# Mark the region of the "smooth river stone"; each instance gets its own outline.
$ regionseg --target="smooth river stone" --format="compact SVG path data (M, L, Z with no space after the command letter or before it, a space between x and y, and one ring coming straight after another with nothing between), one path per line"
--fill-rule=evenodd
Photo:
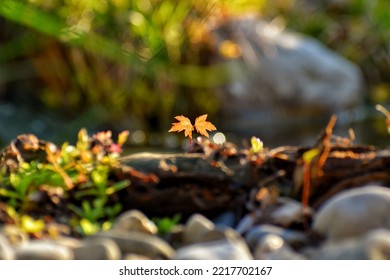
M121 253L120 249L116 243L116 242L108 238L96 238L94 239L89 239L85 240L83 244L79 247L73 249L74 257L75 260L117 260L121 259Z
M185 244L189 244L196 243L204 241L203 240L204 235L213 230L215 227L214 223L202 215L200 214L193 214L188 220L186 223L183 233L183 241Z
M138 210L130 210L121 214L116 220L113 226L113 229L119 229L121 230L131 232L129 231L134 231L152 234L156 234L158 230L157 227L154 222L153 222L144 214Z
M73 259L73 252L71 248L56 244L52 241L48 240L34 240L16 247L15 250L16 255L16 259L21 260L69 260Z
M390 189L382 186L367 186L344 191L337 194L326 202L319 210L314 219L313 226L313 230L329 239L336 240L347 238L360 236L375 228L385 228L390 229Z
M15 257L15 253L11 245L7 239L7 238L1 235L0 236L0 260L13 260Z
M253 258L246 244L243 240L219 240L215 241L192 244L181 248L177 250L176 259L181 260L252 260Z
M157 236L152 235L144 233L136 232L124 232L120 230L110 230L105 232L100 232L89 238L109 238L116 242L120 249L123 256L130 254L137 254L142 255L148 257L152 259L171 259L175 257L175 252L173 248L165 241Z
M312 250L309 255L310 259L323 260L390 260L390 230L386 229L374 229L362 237L356 238L345 239L335 242L328 242L319 248Z

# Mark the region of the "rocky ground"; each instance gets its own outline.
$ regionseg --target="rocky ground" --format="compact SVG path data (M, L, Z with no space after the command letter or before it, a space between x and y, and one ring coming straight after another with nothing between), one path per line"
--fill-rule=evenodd
M213 221L200 214L193 214L185 224L176 226L171 233L164 237L158 236L156 225L141 212L137 210L130 210L120 216L111 230L81 239L63 237L53 240L30 240L26 234L11 226L3 226L0 238L0 259L54 259L65 260L72 259L81 260L86 259L90 260L101 259L105 260L132 259L182 259L191 260L218 259L241 260L262 259L275 260L336 259L369 260L390 258L390 221L388 217L390 206L390 189L382 186L369 186L343 192L331 199L316 213L311 230L326 237L321 242L301 230L290 229L272 224L258 223L262 214L259 209L257 217L248 213L235 227L233 221L234 215L230 212L224 213ZM274 218L287 223L300 210L300 205L293 201L285 200L283 205L273 213Z

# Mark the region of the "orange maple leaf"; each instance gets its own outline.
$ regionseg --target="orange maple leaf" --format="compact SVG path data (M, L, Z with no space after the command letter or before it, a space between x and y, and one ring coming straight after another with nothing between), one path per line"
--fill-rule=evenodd
M175 119L176 119L180 122L172 123L171 129L167 132L180 132L184 130L185 137L189 136L190 141L192 141L192 131L194 130L193 126L188 118L182 115L180 116L176 116Z
M195 121L195 125L192 125L191 121L186 117L182 116L184 115L174 117L180 122L172 123L171 129L167 132L180 132L184 130L185 137L189 137L190 141L191 144L192 142L192 132L195 128L197 132L204 136L209 137L207 130L211 131L216 130L216 128L211 122L207 121L206 122L207 114L204 114L204 115L197 117Z
M216 128L211 122L207 121L206 122L207 114L204 114L204 115L197 117L195 121L195 125L196 131L202 135L209 137L207 130L212 131L216 130Z

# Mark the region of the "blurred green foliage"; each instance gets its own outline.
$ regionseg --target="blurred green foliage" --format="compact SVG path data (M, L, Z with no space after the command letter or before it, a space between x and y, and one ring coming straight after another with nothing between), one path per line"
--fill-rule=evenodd
M36 0L24 1L4 0L0 6L0 14L3 18L3 29L0 64L7 74L3 83L18 81L31 77L30 94L35 95L45 107L69 117L76 117L92 108L99 109L94 115L94 121L114 123L133 118L141 121L140 128L153 129L168 125L174 110L189 112L206 111L211 114L217 110L217 102L210 94L210 89L227 81L223 65L205 65L203 56L207 54L207 20L220 17L224 13L242 13L255 8L262 4L261 0L212 1L146 0L133 1L121 0L92 1L84 0ZM26 77L26 68L26 64L32 69Z
M2 0L0 7L0 23L2 27L0 34L0 99L12 99L15 94L28 95L46 110L76 121L73 125L81 127L77 119L85 118L92 122L115 125L121 130L125 122L127 129L159 130L165 132L173 115L185 113L191 118L206 112L211 115L219 112L218 99L211 93L217 86L225 84L235 77L229 77L224 63L210 63L210 56L220 55L234 59L234 44L224 44L224 50L218 49L212 29L233 17L249 14L257 14L273 22L314 37L358 64L362 69L369 88L370 98L375 102L387 102L390 98L390 2L386 0L311 1L307 0L190 0L186 1L172 0Z

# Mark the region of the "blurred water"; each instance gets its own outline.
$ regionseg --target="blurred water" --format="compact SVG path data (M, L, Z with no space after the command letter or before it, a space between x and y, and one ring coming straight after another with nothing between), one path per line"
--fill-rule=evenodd
M225 120L217 118L210 120L217 126L218 130L210 134L210 138L218 143L225 141L236 143L240 146L249 145L251 136L255 136L261 139L265 146L272 148L287 145L294 145L309 146L313 145L328 123L330 115L312 118L292 116L274 116L260 113L250 115L245 118ZM4 129L0 130L1 146L6 145L19 134L26 133L32 133L43 139L51 140L58 144L67 141L72 142L76 140L78 130L85 126L91 134L101 130L108 130L114 128L94 123L94 119L87 118L82 122L75 122L71 129L61 122L41 112L26 110L7 104L0 104L0 126ZM374 145L381 148L389 147L390 137L387 131L384 115L376 110L374 105L367 105L337 114L338 119L334 131L335 136L349 137L349 129L352 128L356 138L354 143ZM188 144L188 139L184 139L182 133L168 133L169 126L164 133L145 131L138 129L131 129L125 125L121 127L115 127L114 131L130 129L130 137L128 143L129 149L136 151L183 151ZM199 135L194 131L194 139Z
M234 135L235 141L242 139L248 139L252 136L258 137L263 141L265 146L274 147L289 145L313 145L326 127L331 115L326 116L310 117L296 117L282 118L272 121L260 116L253 116L253 118L242 121L232 121L226 126L227 134ZM390 136L387 131L385 119L383 114L375 110L374 105L367 105L337 114L337 122L333 132L334 136L349 137L349 129L353 130L355 137L354 143L372 145L382 148L389 146L390 142Z

